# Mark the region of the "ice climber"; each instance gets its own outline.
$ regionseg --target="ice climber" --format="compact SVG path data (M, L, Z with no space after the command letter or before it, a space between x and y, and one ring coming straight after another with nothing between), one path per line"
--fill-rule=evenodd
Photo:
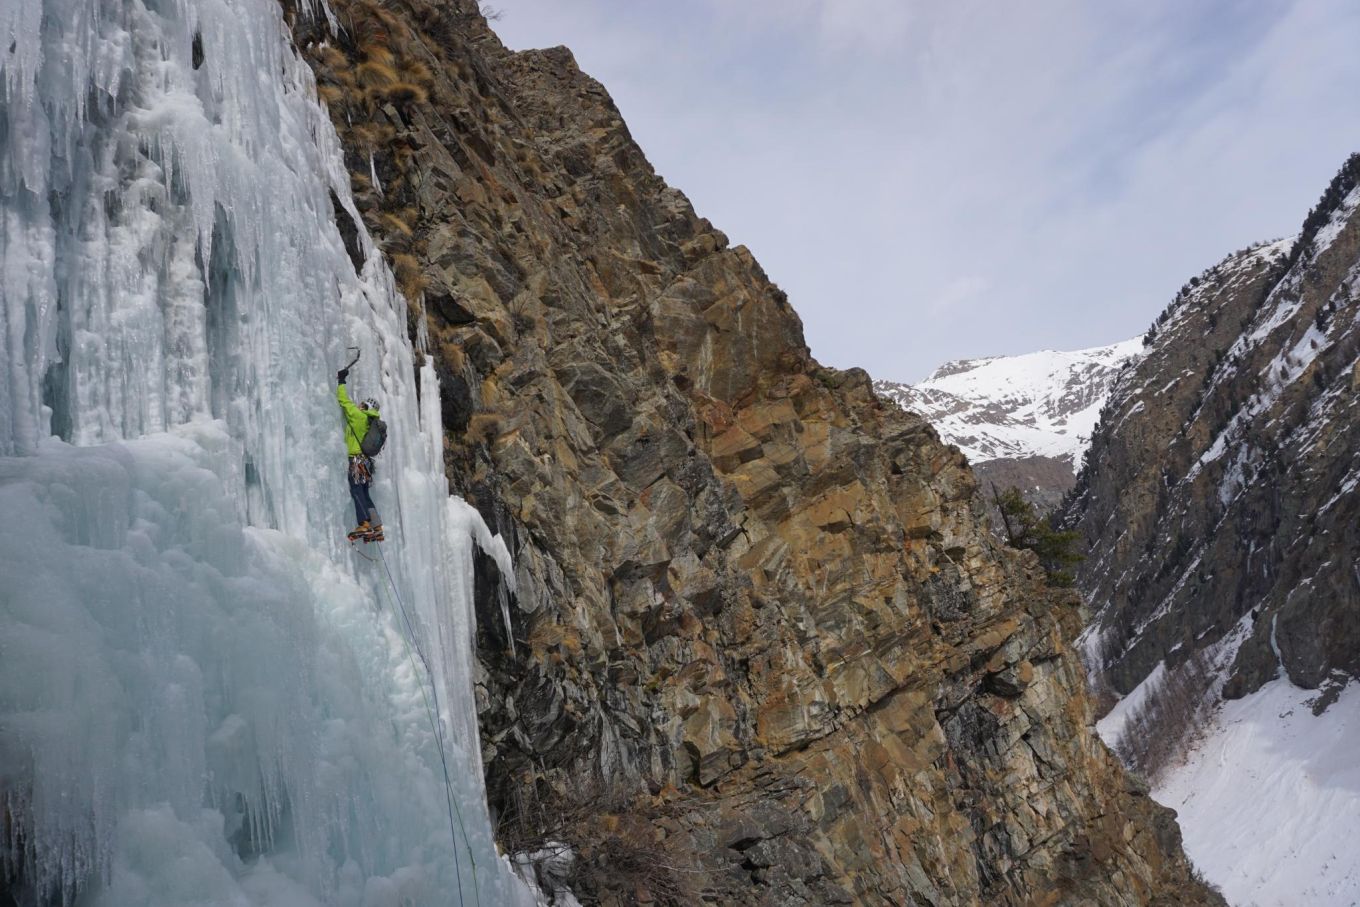
M337 398L345 417L349 489L354 503L357 525L347 536L351 541L360 540L374 542L384 539L381 520L369 493L374 464L373 459L385 439L385 426L379 416L378 402L370 396L357 406L349 398L346 387L348 367L337 372Z

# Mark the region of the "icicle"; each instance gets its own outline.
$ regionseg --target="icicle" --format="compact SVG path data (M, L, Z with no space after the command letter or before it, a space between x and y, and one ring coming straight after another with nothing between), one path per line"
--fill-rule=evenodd
M381 182L376 172L376 165L374 156L370 154L370 177L371 183L378 196L382 197L384 193L382 187Z

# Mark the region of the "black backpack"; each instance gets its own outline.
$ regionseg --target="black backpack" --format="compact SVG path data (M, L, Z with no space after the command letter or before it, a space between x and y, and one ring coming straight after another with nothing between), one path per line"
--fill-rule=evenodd
M376 416L370 416L365 435L360 443L362 453L368 457L376 457L384 447L387 436L387 428L385 422Z

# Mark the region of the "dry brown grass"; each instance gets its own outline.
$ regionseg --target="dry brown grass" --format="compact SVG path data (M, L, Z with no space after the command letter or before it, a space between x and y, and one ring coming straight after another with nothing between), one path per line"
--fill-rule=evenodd
M445 12L440 6L422 5L414 13L416 20L422 27L424 31L429 32L439 28L443 23Z
M377 149L386 147L392 142L396 135L395 129L386 123L365 122L353 126L351 130L351 136L354 141L364 152L369 153Z
M343 69L330 71L327 75L326 81L333 83L340 88L346 98L358 97L361 93L352 67Z
M401 106L428 102L428 94L426 89L417 84L406 82L397 82L384 88L376 89L375 94L381 99Z
M405 31L405 25L400 16L381 3L374 3L369 5L368 12L388 33L401 33Z
M419 261L414 256L407 254L400 254L392 256L392 262L395 273L399 280L404 277L409 277L415 274L419 274L422 270Z
M345 24L351 43L359 49L366 59L373 59L375 55L385 53L390 55L390 40L387 28L379 21L370 8L361 7L352 11Z
M433 84L433 76L430 69L423 63L412 58L406 57L401 60L397 67L398 74L403 81L427 87Z
M391 68L395 68L397 64L395 54L385 41L381 43L376 43L365 46L362 52L364 61Z
M428 284L428 279L424 276L423 269L419 261L415 256L404 253L399 253L391 256L392 265L398 286L409 301L414 301L420 298Z
M381 225L388 230L407 237L411 236L414 231L412 225L403 215L407 209L403 209L402 214L391 212L384 212L380 214L378 219Z
M394 161L398 168L403 174L409 171L410 162L416 157L416 149L407 143L403 142L390 146ZM410 222L414 223L414 218L410 218ZM404 215L402 219L406 219Z
M349 58L339 49L329 44L322 47L316 52L319 60L323 66L333 70L338 70L350 67Z
M359 65L356 69L357 82L363 88L370 91L380 91L388 88L399 82L398 77L394 69L390 65L370 60Z
M460 346L449 344L440 351L444 354L445 363L452 373L462 373L466 365L466 358Z
M464 433L465 439L474 444L489 447L502 432L505 421L504 417L495 413L477 413L472 416Z
M333 106L343 100L346 95L344 89L336 85L328 84L319 84L317 88L318 97L329 106Z

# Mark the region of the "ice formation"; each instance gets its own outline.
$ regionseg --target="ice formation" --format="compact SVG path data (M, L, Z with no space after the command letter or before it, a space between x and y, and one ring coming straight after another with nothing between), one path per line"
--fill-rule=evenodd
M0 594L0 879L58 901L124 905L353 905L533 903L494 848L481 779L471 687L471 562L478 539L503 561L505 551L447 490L436 378L407 341L407 307L360 225L367 261L357 275L334 221L354 214L341 153L306 66L291 48L278 0L0 0ZM355 392L379 397L391 434L374 486L388 536L378 561L361 560L344 541L349 509L334 374L351 344L365 351L349 382ZM459 814L451 836L440 737ZM439 722L426 704L437 693Z

